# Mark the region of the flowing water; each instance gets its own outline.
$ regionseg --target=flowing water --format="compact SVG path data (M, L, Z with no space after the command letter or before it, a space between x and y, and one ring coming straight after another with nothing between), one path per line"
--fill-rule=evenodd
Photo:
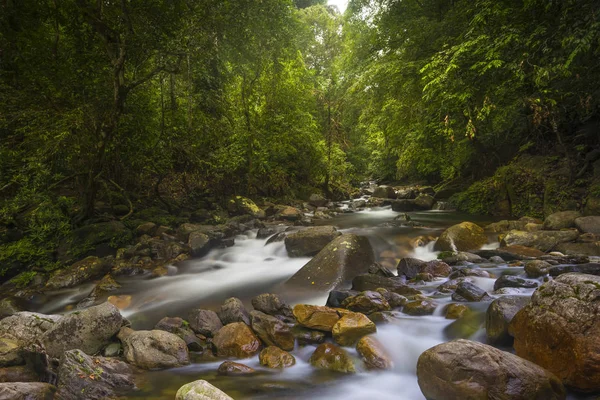
M315 347L309 346L295 349L296 365L282 371L269 370L260 366L257 357L241 361L259 371L255 375L238 377L217 376L216 371L222 360L194 354L192 365L181 368L143 373L139 391L127 398L173 399L178 388L184 384L199 379L206 379L236 399L378 399L423 400L423 396L417 384L416 367L418 357L425 350L450 338L447 327L453 322L443 317L442 308L451 301L450 296L435 298L440 305L433 316L413 317L401 313L395 322L378 326L377 336L394 360L394 369L384 372L369 372L363 369L351 376L315 370L307 362ZM124 286L115 294L119 300L123 315L129 319L135 329L150 329L164 316L180 316L186 319L189 309L198 308L217 309L226 298L234 296L243 300L250 309L250 298L261 293L277 292L280 283L284 282L305 264L310 258L289 258L282 242L265 245L267 239L256 239L256 231L237 236L234 247L213 250L206 256L171 267L169 276L158 278L134 278L118 279ZM462 221L489 222L484 219L447 211L434 211L409 213L413 221L423 224L418 227L398 226L391 223L398 214L387 207L344 214L319 223L335 225L343 232L357 233L368 237L380 262L394 270L398 258L409 255L426 260L437 258L431 243L427 244L427 237L438 236L444 228ZM91 286L87 285L65 292L61 292L38 311L47 313L63 312L89 293ZM291 304L304 303L324 305L328 293L287 299ZM522 273L523 269L494 264L481 266L494 275ZM490 293L493 289L494 278L477 278L476 284ZM446 279L439 279L419 287L425 293L431 293ZM489 303L468 303L481 316ZM470 337L476 340L484 340L481 328ZM524 295L530 295L532 290L514 289ZM355 349L348 348L349 353L358 359ZM494 239L490 238L490 247L494 246ZM426 244L414 249L414 245Z

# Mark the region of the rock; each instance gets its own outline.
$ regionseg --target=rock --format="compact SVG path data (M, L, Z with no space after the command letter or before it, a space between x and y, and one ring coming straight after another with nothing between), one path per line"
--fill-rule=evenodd
M321 292L342 288L355 276L367 272L369 267L374 261L374 255L369 240L365 237L352 234L344 234L336 238L331 242L286 282L285 286L292 289L310 289Z
M402 311L406 314L414 316L420 316L429 315L433 314L437 307L436 303L430 300L417 300L410 302L405 305Z
M405 296L413 296L421 293L420 291L405 284L403 280L399 278L386 278L381 276L369 274L361 275L355 277L352 282L352 289L359 291L377 290L379 288L384 288L392 292Z
M197 380L182 386L176 393L176 400L234 400L232 398L211 384L204 380Z
M397 198L400 199L414 199L418 196L418 191L414 188L402 188L398 190L397 194Z
M11 316L19 312L26 311L25 306L20 298L13 297L5 297L0 300L0 320L9 316Z
M295 365L295 358L289 353L277 347L273 346L269 346L261 351L259 355L259 360L260 364L270 368L278 369L279 368L286 368Z
M60 358L65 351L74 349L78 349L87 354L94 354L99 352L121 328L123 319L118 309L113 305L107 302L100 305L96 306L69 314L60 319L49 329L44 333L40 339L44 346L48 355L55 358Z
M310 364L315 368L328 370L345 373L354 373L356 370L351 358L344 350L333 344L329 343L320 344L311 356L309 360Z
M34 382L19 382L17 383L0 383L0 398L7 400L52 400L56 391L56 387L48 383Z
M227 375L231 376L242 375L255 374L256 370L250 367L243 364L238 363L231 361L225 361L219 366L217 371L219 375Z
M112 343L105 347L103 351L103 355L106 357L116 357L120 355L122 351L122 347L120 343Z
M570 273L561 276L544 284L534 292L530 303L515 315L510 325L510 330L514 337L514 346L517 355L533 362L556 374L566 385L583 392L594 392L600 390L600 301L600 277L593 275Z
M579 255L596 256L600 256L600 240L593 242L582 241L580 236L577 242L573 243L569 242L561 243L556 246L556 250L561 252L567 255Z
M388 303L391 308L396 308L401 307L408 303L408 299L405 297L394 292L391 292L386 289L382 288L377 288L377 292L381 294Z
M528 277L533 278L537 278L548 274L548 272L551 266L548 262L541 260L534 260L528 262L524 264L524 269Z
M482 289L470 282L464 281L458 284L455 292L452 296L452 299L456 301L460 301L477 302L486 300L490 298L488 294Z
M251 320L252 328L261 340L268 346L277 346L284 350L290 351L294 349L295 338L288 325L276 318L259 311L255 310L251 312Z
M299 346L313 345L320 344L324 342L326 337L326 333L324 332L310 329L297 325L292 328L292 332L294 335Z
M247 198L240 196L235 196L234 198L230 199L227 205L227 209L230 215L234 216L237 215L248 215L254 218L265 218L265 212L258 207L253 201Z
M434 197L430 195L426 194L420 194L414 201L415 207L425 210L430 210L435 202Z
M261 347L261 343L260 341L249 327L244 322L236 322L224 326L216 335L214 338L213 343L217 350L217 356L222 357L248 358L258 353Z
M47 289L52 290L74 286L95 278L99 278L109 272L113 265L105 259L101 259L97 257L90 256L73 264L69 267L58 271L50 277L46 284Z
M577 239L579 235L578 230L567 230L563 231L539 231L535 232L513 231L508 232L501 241L501 246L513 246L518 245L520 246L531 247L544 252L550 251L560 243L573 241Z
M393 187L387 186L379 186L374 189L373 193L373 197L395 199L396 197L396 193Z
M477 250L487 243L487 237L482 228L475 224L470 222L465 222L452 226L444 231L437 240L434 246L434 250L439 251L462 251Z
M329 294L326 303L326 307L338 308L342 308L343 303L347 298L355 296L361 293L356 291L350 290L340 291L336 290L332 290Z
M285 319L289 318L293 318L292 310L290 306L283 302L279 295L275 294L262 294L255 297L250 301L255 310L260 311L266 314Z
M408 212L417 210L418 208L415 203L415 200L406 199L403 199L399 200L395 200L391 202L391 207L393 211L400 212Z
M195 309L189 312L188 321L191 329L195 332L208 337L213 337L223 326L223 325L217 313L211 310Z
M96 357L90 357L80 350L68 350L62 355L58 372L58 390L56 396L62 400L78 400L84 398L88 400L101 400L120 397L126 392L136 389L133 372L130 366L124 362L112 358Z
M283 208L279 210L275 216L280 219L291 221L296 221L301 220L304 216L304 215L301 210L298 209L293 207L288 206L284 206Z
M63 317L59 316L42 314L29 312L19 312L11 316L5 318L0 321L0 337L13 340L24 346L28 346L34 343L59 320Z
M497 264L501 264L506 262L502 257L498 256L494 256L490 257L489 261Z
M472 276L490 278L491 276L489 272L484 270L480 268L472 268L466 267L457 269L449 275L449 279L454 279L462 277Z
M461 317L467 312L470 310L469 307L463 304L452 303L447 306L445 316L446 319L457 319Z
M577 218L582 217L580 213L576 211L564 211L551 214L544 220L543 227L544 230L559 230L569 228L573 228L576 226L575 221Z
M559 276L563 274L572 273L579 273L600 276L600 263L588 263L588 264L557 266L549 268L549 272L550 276L555 277Z
M367 368L375 370L388 370L393 368L393 361L380 342L372 336L365 336L359 340L357 344L356 349L367 367Z
M385 277L395 277L396 275L386 267L378 263L374 263L369 267L368 272L369 274L373 274Z
M174 334L181 338L186 344L191 351L204 351L205 345L195 334L188 324L181 317L165 317L157 323L154 329L159 330L163 330Z
M100 304L100 299L107 297L108 293L116 290L122 286L109 274L107 274L97 284L89 295L78 303L76 307L79 309L84 309L96 305Z
M146 235L153 236L157 228L156 224L152 222L147 222L141 224L136 227L135 233L139 236Z
M343 346L352 346L362 337L376 332L376 326L372 321L363 314L359 313L348 313L338 320L332 329L333 338L335 342Z
M257 232L256 240L257 239L265 239L276 234L280 231L274 227L270 226L267 227L259 228Z
M460 263L465 261L471 263L484 263L485 259L481 258L479 255L467 252L459 251L461 252L453 252L452 255L446 256L444 255L442 261L448 264L452 265ZM439 255L445 254L444 252Z
M132 364L140 368L149 370L171 368L178 367L189 364L189 353L186 343L176 335L162 330L142 331L134 331L129 328L122 328L118 336L122 343L124 351L124 357L128 363Z
M340 319L340 315L335 309L327 307L314 305L298 304L293 309L293 313L299 323L308 328L315 329L323 331L330 332L335 324Z
M504 296L493 301L488 308L486 314L486 334L488 343L494 345L511 345L512 338L509 333L509 325L516 313L529 303L531 297L519 296Z
M319 194L311 194L309 200L309 204L315 207L323 207L327 206L328 202L328 200L321 195Z
M191 250L191 255L194 257L200 257L205 255L209 251L211 247L210 242L210 238L205 234L198 231L189 233L188 245Z
M23 346L15 340L10 339L2 337L0 337L0 367L6 367L24 364L25 362L23 358L22 350Z
M397 322L405 318L405 314L398 311L385 311L373 313L368 316L370 320L377 324L384 324Z
M244 305L240 299L233 297L226 300L222 306L218 315L223 325L225 325L236 322L242 322L250 326L250 315L246 309Z
M472 337L484 326L485 313L469 310L449 325L445 327L443 331L445 336L449 339L467 339Z
M31 368L22 364L21 366L0 367L0 383L15 382L38 382L41 380L39 374Z
M334 226L319 226L317 227L311 227L288 235L285 239L285 246L289 256L292 257L304 257L313 256L320 251L335 238L341 235Z
M574 224L581 232L585 233L600 234L600 216L588 216L584 217L579 217L575 219Z
M535 288L538 286L537 282L524 279L516 276L508 275L503 275L495 281L494 286L494 290L499 290L499 289L508 287L513 288Z
M350 297L344 300L342 304L343 307L349 310L366 314L379 311L386 311L392 308L382 294L372 291L364 291L358 295Z
M436 260L425 262L412 258L404 258L400 260L397 268L398 270L398 276L403 275L410 279L414 279L420 273L430 274L434 277L446 277L452 272L452 268L444 262Z
M475 252L478 255L485 258L490 258L493 256L497 256L501 257L504 261L508 262L518 260L531 259L543 256L546 254L539 250L523 246L513 245L515 246L507 246L503 247L493 250L479 250Z
M418 383L425 397L432 400L459 399L503 399L507 400L552 399L558 400L565 399L565 389L556 376L532 363L511 354L480 343L460 339L438 345L422 353L417 364L417 371Z

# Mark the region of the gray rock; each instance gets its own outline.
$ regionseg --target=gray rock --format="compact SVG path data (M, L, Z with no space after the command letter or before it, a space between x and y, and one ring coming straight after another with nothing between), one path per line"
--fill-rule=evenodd
M333 226L319 226L317 227L312 227L287 235L284 240L286 249L290 257L303 257L312 256L316 254L320 251L335 238L341 235Z
M492 345L510 345L512 342L512 337L509 333L509 325L515 315L519 311L530 302L530 297L522 296L505 296L493 301L488 308L486 315L486 332L487 342Z
M363 275L359 275L354 278L352 282L352 289L361 292L371 290L378 290L380 287L404 296L413 296L421 293L420 291L404 283L406 282L400 278L388 278L377 275L369 274L365 274Z
M576 227L582 232L585 233L600 234L600 216L588 216L576 218L574 222Z
M328 200L321 195L319 194L312 194L309 199L309 203L311 206L318 207L323 207L327 206L328 202Z
M549 268L548 272L552 277L556 277L564 274L571 273L579 273L600 276L600 263L586 263L588 264L572 265L555 266Z
M189 355L186 343L176 335L162 330L142 331L134 331L129 328L122 328L118 335L123 345L124 351L124 358L131 364L143 369L161 369L178 367L189 364Z
M13 297L6 297L0 300L0 319L13 315L19 312L26 311L25 306L20 298Z
M211 384L204 380L197 380L181 387L176 394L176 400L234 400L232 398Z
M544 220L543 227L544 230L558 230L568 228L573 228L576 226L575 221L577 218L581 217L581 213L574 211L564 211L551 214Z
M183 340L191 351L203 351L206 346L195 334L188 324L181 318L177 317L165 317L156 324L155 329L162 330L175 334Z
M431 400L464 399L528 400L532 399L565 400L565 390L559 379L551 373L536 365L511 354L477 342L460 339L438 345L422 353L417 364L418 383L425 397Z
M207 337L213 337L223 326L223 325L217 313L211 310L195 309L190 312L188 316L188 320L190 327L194 332L198 333Z
M210 239L207 235L203 233L198 231L194 231L189 234L188 245L191 250L191 255L195 257L200 257L204 255L209 251L211 247L210 243Z
M79 349L88 354L94 354L99 352L121 328L123 319L117 308L113 305L107 302L84 310L75 312L63 317L42 335L41 340L49 356L59 359L66 350Z
M79 400L83 398L87 400L102 400L121 396L125 393L136 389L133 372L130 366L124 362L112 358L96 357L90 357L80 350L67 350L61 358L58 374L58 390L56 394L61 400Z
M222 306L218 315L223 325L225 325L236 322L242 322L250 326L250 315L246 309L244 305L240 299L233 297L226 300Z
M288 325L276 318L259 311L255 310L251 312L251 325L253 330L262 341L264 343L268 346L276 346L287 351L292 351L294 348L295 338Z
M391 202L391 207L393 211L400 212L408 212L416 210L420 208L415 204L415 200L405 199L399 199L401 200L396 200Z
M266 314L282 318L293 318L292 310L290 306L283 302L279 295L275 294L262 294L255 297L250 301L254 309L262 312Z
M461 281L457 286L455 293L452 295L452 299L456 301L462 301L477 302L489 299L489 295L482 289L472 283L465 281Z
M387 186L377 186L373 192L373 197L382 198L396 198L396 193L393 187Z
M27 346L35 342L59 320L63 317L55 315L50 315L28 312L20 312L5 318L0 321L0 337L10 339Z
M534 260L526 263L524 269L528 277L537 278L548 274L549 270L552 266L548 262L541 260Z
M537 282L520 278L516 276L508 275L503 275L497 279L494 284L494 290L499 290L499 289L508 287L513 288L535 288L539 285Z
M48 383L34 382L19 382L17 383L0 383L0 398L4 400L52 400L56 391L56 387Z
M414 279L419 273L426 273L430 274L434 277L446 277L452 272L452 268L444 262L439 260L434 260L427 262L412 258L402 258L398 264L397 268L399 276L403 275L410 279Z
M420 194L414 201L415 206L420 209L426 210L430 210L435 202L434 197L430 195L426 194Z
M579 235L578 230L568 230L564 231L539 231L535 232L515 231L508 232L501 241L501 246L521 246L533 248L545 252L550 251L560 243L573 241L577 239Z
M50 277L46 284L46 288L51 290L75 286L90 280L101 277L108 273L113 266L109 260L91 256L84 259L73 264L69 267L59 270Z

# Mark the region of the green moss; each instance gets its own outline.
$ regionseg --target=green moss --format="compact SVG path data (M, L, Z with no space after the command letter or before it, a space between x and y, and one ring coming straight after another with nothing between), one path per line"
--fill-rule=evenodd
M15 284L17 288L23 288L29 285L33 279L34 279L37 274L37 272L33 271L27 271L29 272L24 272L11 279L11 282Z

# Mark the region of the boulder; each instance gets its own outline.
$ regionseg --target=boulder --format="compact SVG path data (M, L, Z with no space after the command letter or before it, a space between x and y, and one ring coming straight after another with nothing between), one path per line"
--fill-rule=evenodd
M85 298L78 303L76 307L79 309L83 309L88 308L92 306L97 305L101 302L101 299L106 298L109 293L116 290L122 286L109 274L107 274L98 282L90 294Z
M288 325L276 318L259 311L255 310L251 312L251 326L254 331L263 342L268 346L277 346L284 350L289 351L294 349L295 338Z
M494 284L494 291L498 290L502 288L536 288L539 284L537 282L521 278L516 276L510 275L503 275L497 279Z
M206 346L198 337L186 322L181 317L165 317L157 323L154 329L159 330L163 330L174 334L181 338L186 344L191 351L203 351Z
M449 279L454 279L462 277L473 276L479 277L490 278L491 274L487 271L480 268L475 268L465 267L454 270L449 276Z
M254 218L265 218L265 212L258 207L253 201L247 198L240 196L236 196L229 200L227 205L227 209L230 215L234 216L239 215L248 215Z
M460 251L458 252L454 252L450 255L447 255L447 253L441 253L440 256L443 256L442 261L450 265L458 264L462 262L477 263L484 263L485 259L476 254L471 253L467 252Z
M292 332L299 346L313 345L317 345L323 343L326 337L326 333L322 331L314 330L303 327L299 325L297 325L292 328Z
M395 199L396 197L396 193L393 187L387 186L379 186L374 189L372 197Z
M415 200L406 199L402 199L400 200L395 200L391 202L391 207L393 211L400 212L407 212L414 211L418 209L417 205L415 204Z
M127 364L114 358L96 357L90 357L80 350L68 350L62 355L58 372L58 389L56 395L62 400L79 400L83 398L87 400L102 400L118 397L129 391L135 390L136 386L132 368Z
M527 262L524 266L524 270L528 277L533 278L537 278L548 274L549 270L552 266L552 265L545 261L541 260L534 260Z
M386 311L391 309L391 306L382 294L374 291L365 291L358 294L358 295L346 298L342 303L343 307L349 310L361 313L368 314L379 311Z
M22 350L24 346L20 343L14 340L8 338L0 337L0 367L7 367L24 364L23 354Z
M446 307L445 316L446 319L451 319L455 320L460 318L461 317L470 310L469 307L463 304L453 303L451 303Z
M112 264L105 259L101 259L97 257L91 256L73 264L69 267L59 270L50 277L46 284L47 289L52 290L75 286L82 283L96 278L100 278L110 271Z
M481 312L473 311L470 309L457 319L443 329L445 337L449 339L467 339L473 337L484 325L485 314Z
M242 301L237 298L233 297L227 299L221 307L220 312L219 310L218 315L222 323L225 325L236 322L242 322L250 326L250 315L246 309Z
M213 337L223 326L223 325L217 313L211 310L195 309L188 314L188 321L191 329L195 332L204 336Z
M189 233L188 244L189 249L190 247L191 255L194 257L199 257L203 256L208 253L211 247L211 241L209 237L204 233L197 231Z
M100 305L96 306L69 314L60 319L49 329L44 333L40 339L44 346L48 355L55 358L60 358L65 351L74 349L78 349L87 354L96 354L106 345L110 342L110 339L118 333L123 323L123 319L118 309L113 305L107 302Z
M575 273L568 273L544 284L534 292L530 303L517 313L510 324L510 329L514 339L514 346L517 355L533 362L556 374L566 385L583 392L594 392L600 390L600 300L600 276Z
M337 290L332 290L329 294L326 303L326 307L339 308L343 308L342 304L347 298L355 296L359 294L360 292L352 290L345 290L341 291Z
M585 233L600 234L600 216L587 216L585 217L580 217L576 218L574 222L576 227L582 232Z
M430 210L433 206L435 202L434 197L428 194L420 194L414 201L414 205L419 209L426 210Z
M399 276L403 275L410 279L414 279L419 273L428 273L435 277L446 277L452 272L452 268L444 262L437 260L427 262L412 258L402 258L398 264L397 268Z
M372 321L363 314L359 313L347 313L338 320L332 329L333 338L335 342L343 346L352 346L362 337L376 332L376 326Z
M198 380L184 385L177 391L175 400L234 400L232 398L211 384L204 380Z
M217 371L219 375L227 375L231 376L242 375L246 375L256 373L256 370L250 367L243 364L238 363L231 361L225 361L219 366Z
M292 308L284 302L279 295L275 294L262 294L255 297L250 301L255 310L262 312L266 314L285 319L289 318L293 318Z
M311 206L316 207L323 207L327 206L328 202L328 200L321 195L319 194L311 194L308 202Z
M279 369L284 368L290 367L296 364L295 358L289 353L277 347L273 346L269 346L261 351L259 355L259 360L260 364L269 368Z
M508 232L503 238L501 242L501 246L519 246L530 247L545 252L551 251L553 249L560 243L573 241L577 239L579 235L578 231L573 229L574 230L556 231L539 231L535 232L515 231Z
M482 289L470 282L466 281L462 281L457 285L455 293L452 295L452 299L456 301L478 302L486 300L490 298L488 294Z
M14 383L0 383L0 398L8 400L53 400L56 389L55 386L47 383L35 382L16 382Z
M15 341L20 345L27 346L34 343L47 331L52 328L55 323L63 317L56 315L50 315L28 312L19 312L11 316L5 318L0 321L0 337L7 339L11 339Z
M342 235L332 226L320 226L316 227L312 227L287 235L284 241L287 252L290 257L306 257L313 256L320 251L336 237Z
M296 221L301 220L304 216L304 215L301 210L298 209L290 206L285 206L279 210L276 214L275 217L279 219L291 221Z
M32 368L28 366L22 365L17 366L0 367L0 383L15 382L37 382L41 381L40 375Z
M364 336L357 342L356 350L361 357L368 369L379 370L388 370L393 368L393 362L390 356L380 342L372 336Z
M357 371L352 360L348 353L336 345L329 343L323 343L317 347L315 351L311 356L309 360L310 364L317 369L321 369L345 373L353 373Z
M558 400L565 399L565 390L559 379L551 373L536 365L511 354L477 342L460 339L438 345L422 353L417 364L418 383L425 397L432 400L466 399L528 400L533 399Z
M118 336L123 345L124 353L124 357L126 361L140 368L149 370L171 368L178 367L189 364L189 353L186 343L176 335L162 330L142 331L134 331L129 328L122 328Z
M586 241L582 241L580 236L577 242L572 243L572 242L561 243L556 246L556 250L564 254L569 255L600 256L600 240L593 242Z
M492 250L479 250L475 252L478 255L485 258L490 258L494 256L501 257L504 261L508 262L518 260L531 259L543 256L546 254L539 250L523 246L515 245L513 246L507 246Z
M15 314L22 311L27 311L23 300L15 297L5 297L0 300L0 320L7 317Z
M588 263L586 264L574 265L570 265L554 266L549 268L548 272L552 277L556 277L564 274L571 273L579 273L600 276L600 263Z
M406 314L414 316L420 316L429 315L433 314L437 307L437 303L436 303L431 300L416 300L411 302L410 302L405 305L402 311Z
M516 313L529 303L531 297L521 296L504 296L493 301L488 308L486 314L486 323L485 321L487 342L493 345L508 345L512 343L512 338L509 333L509 325Z
M359 275L354 278L352 282L352 289L358 291L363 291L376 290L380 288L384 288L392 292L405 296L413 296L421 293L420 291L410 286L406 285L402 279L397 277L389 278L371 274L366 274L364 275Z
M340 315L335 309L323 306L301 304L297 304L293 309L293 313L296 318L298 323L308 328L329 332L331 331L336 322L340 319Z
M434 250L439 251L462 251L477 250L487 243L487 237L482 228L475 224L470 222L465 222L452 226L444 231L437 240L434 246Z
M309 289L322 292L345 287L352 278L362 273L366 273L374 261L374 253L367 237L350 234L344 234L334 239L285 283L286 287L292 289Z
M378 288L376 291L382 295L387 302L391 308L396 308L401 307L408 303L408 299L405 297L394 292L391 292L386 289L382 288Z
M559 230L568 228L572 228L576 227L575 220L582 215L577 211L564 211L562 212L553 213L545 218L543 225L543 230Z
M213 340L213 343L217 350L217 356L222 357L248 358L258 353L261 347L261 342L251 329L244 322L236 322L224 326L216 335Z

